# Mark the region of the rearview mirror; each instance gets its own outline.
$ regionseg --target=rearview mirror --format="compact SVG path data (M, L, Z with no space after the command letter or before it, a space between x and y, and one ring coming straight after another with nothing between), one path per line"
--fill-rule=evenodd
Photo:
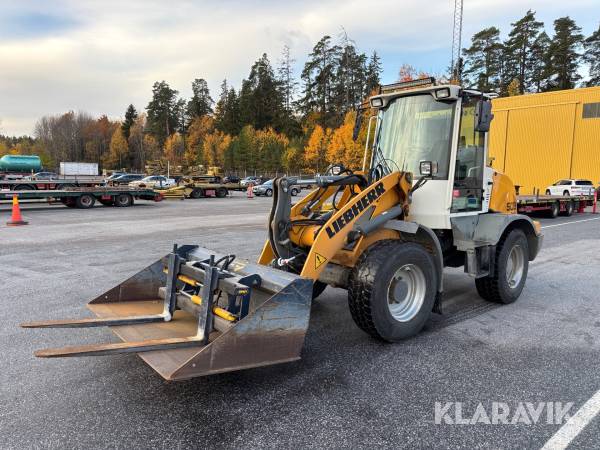
M420 175L425 177L434 176L438 173L438 165L437 161L421 161L420 164Z
M360 131L362 123L362 109L358 108L356 111L356 116L352 137L353 141L357 141Z
M490 128L491 122L493 118L492 109L492 103L488 100L479 100L476 105L475 112L475 131L482 132L488 132Z

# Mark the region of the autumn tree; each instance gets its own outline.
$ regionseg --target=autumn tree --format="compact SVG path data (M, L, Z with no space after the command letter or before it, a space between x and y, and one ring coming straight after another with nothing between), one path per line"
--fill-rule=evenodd
M203 150L204 160L207 167L211 167L215 166L220 167L224 167L225 153L231 143L231 137L218 130L215 130L211 133L206 135L203 141Z
M204 115L193 119L189 127L186 141L186 145L184 158L187 165L201 165L205 163L204 141L207 135L213 132L215 125L215 120L212 116Z
M353 133L356 116L356 111L351 111L346 114L343 124L332 132L330 140L327 147L327 160L332 163L341 163L345 166L354 170L362 168L363 157L364 153L364 140L366 136L365 132L359 133L359 139L353 141Z
M153 154L146 146L146 138L145 134L146 116L145 114L141 114L134 120L129 130L129 136L128 140L130 161L131 161L131 168L142 170L145 164L146 159L155 159Z
M181 163L183 159L184 149L184 141L182 135L179 133L175 133L166 138L164 146L164 156L171 164L176 165Z
M110 149L109 154L104 158L104 163L107 167L121 169L125 168L129 163L129 154L128 156L129 149L127 140L123 134L121 127L117 127L114 132L110 144Z
M323 129L320 125L316 125L309 138L306 146L304 150L304 156L307 167L309 167L319 173L326 168L328 162L327 157L327 151L331 137L331 129Z

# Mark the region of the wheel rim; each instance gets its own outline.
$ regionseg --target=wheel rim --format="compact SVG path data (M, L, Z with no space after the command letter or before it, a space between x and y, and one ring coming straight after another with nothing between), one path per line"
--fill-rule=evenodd
M91 197L87 196L82 196L80 200L81 204L85 206L90 206L92 202Z
M519 285L523 276L524 269L525 265L525 256L523 248L519 245L515 245L511 250L507 261L506 270L506 279L510 288L514 288Z
M413 264L406 264L399 268L395 273L388 287L388 293L387 297L389 310L393 318L400 322L406 322L412 320L419 312L424 302L426 293L426 278L421 268Z

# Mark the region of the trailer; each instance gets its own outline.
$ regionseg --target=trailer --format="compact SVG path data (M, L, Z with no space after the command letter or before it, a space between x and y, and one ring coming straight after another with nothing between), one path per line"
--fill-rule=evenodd
M189 198L193 199L214 197L219 198L227 197L230 190L240 190L239 183L213 183L189 182L184 184L165 189L156 189L156 191L162 194L164 198L171 198L184 199Z
M96 187L104 184L104 178L99 176L78 176L74 177L66 176L51 180L38 180L25 178L8 180L0 180L0 189L4 190L19 191L52 190L60 190L81 187Z
M517 211L522 214L532 215L541 214L554 218L560 215L566 216L570 216L575 212L583 212L587 206L593 206L595 201L595 196L560 196L538 195L519 195L517 198Z
M44 200L50 203L61 203L68 207L74 208L85 209L93 207L96 201L105 206L128 207L133 205L136 199L155 201L161 201L163 197L160 193L156 192L151 189L144 188L112 187L80 187L76 188L57 190L24 190L16 192L4 190L0 192L0 202L13 199L14 194L18 196L19 200Z

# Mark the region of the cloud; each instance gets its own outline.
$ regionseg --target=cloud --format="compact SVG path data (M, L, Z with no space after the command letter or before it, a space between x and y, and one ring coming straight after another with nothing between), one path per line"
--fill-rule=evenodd
M383 56L385 81L393 81L400 65L405 62L431 72L442 72L448 64L451 37L453 1L449 0L430 1L427 5L418 0L384 0L368 2L354 0L256 1L217 0L167 2L155 0L85 1L65 0L57 2L11 2L1 17L0 64L0 132L7 134L31 133L35 122L41 115L61 113L68 110L83 110L116 118L121 117L129 102L142 110L148 103L153 82L164 79L185 96L189 96L191 80L200 76L208 80L213 96L217 98L220 83L225 77L236 87L247 74L251 65L265 51L275 64L285 43L289 45L297 62L297 75L315 42L326 33L337 37L343 26L362 51L370 53L375 49ZM520 0L470 0L465 6L465 34L467 38L483 26L497 25L504 29L527 11ZM568 13L587 27L587 34L595 27L596 0L555 1L530 0L530 4L547 21Z

